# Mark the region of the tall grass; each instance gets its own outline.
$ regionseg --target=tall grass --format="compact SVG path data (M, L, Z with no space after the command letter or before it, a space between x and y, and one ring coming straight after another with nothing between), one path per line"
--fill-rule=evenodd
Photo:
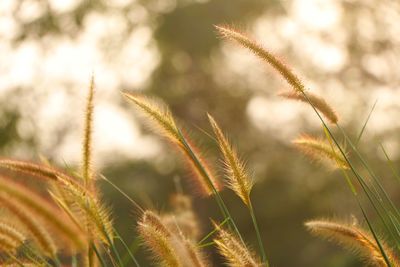
M0 167L34 178L48 188L48 194L43 196L23 183L17 183L10 177L0 176L0 204L8 216L13 217L13 224L2 218L0 222L0 249L2 265L29 266L144 266L155 265L175 267L199 267L214 266L203 249L210 247L215 249L227 266L271 266L266 248L272 245L262 238L261 228L257 221L256 207L260 203L252 203L251 194L255 179L250 175L251 171L214 118L208 114L209 122L219 148L225 173L224 178L219 177L213 169L214 164L189 136L187 126L179 124L169 108L163 102L141 94L124 92L123 96L135 106L145 122L180 152L182 161L190 170L192 179L187 181L197 192L193 195L213 198L221 213L220 217L211 219L214 230L209 233L201 233L197 216L192 207L190 197L181 194L175 195L175 207L171 213L163 213L143 208L113 183L95 171L92 162L92 136L95 96L95 82L92 76L86 103L82 144L82 162L79 171L61 170L45 161L37 163L5 158L0 159ZM376 266L400 266L397 254L400 247L400 213L366 159L359 150L357 145L363 134L367 121L356 140L351 140L346 132L340 125L339 117L328 101L308 90L299 77L286 65L261 45L236 29L224 26L215 26L219 34L247 49L276 70L293 89L279 94L286 99L297 100L307 104L321 122L324 136L316 137L304 134L292 141L296 147L314 160L323 162L341 171L363 215L363 219L368 228L364 229L359 224L350 224L328 220L312 220L305 223L306 227L311 233L337 243L356 252L368 264ZM100 178L107 181L132 203L140 218L138 222L132 222L136 227L142 246L149 254L148 262L139 262L136 258L136 251L127 245L114 226L111 211L104 203L97 182ZM231 215L231 206L223 198L220 192L224 189L224 184L236 194L248 211L248 218L254 226L257 243L249 245L237 226L235 219ZM380 219L381 229L371 220L372 216L365 211L370 207ZM382 148L394 173L398 177L386 151ZM123 249L117 249L116 242L121 242ZM251 246L258 246L258 254L252 250ZM367 204L360 200L363 195L367 198Z

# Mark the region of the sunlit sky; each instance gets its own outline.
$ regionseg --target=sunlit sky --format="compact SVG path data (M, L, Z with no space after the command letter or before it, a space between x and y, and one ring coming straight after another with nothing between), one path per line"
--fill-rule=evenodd
M121 107L120 89L142 90L150 80L152 74L160 62L160 52L153 38L155 26L145 8L131 0L109 0L110 11L100 12L94 11L85 18L83 30L74 38L50 35L38 40L27 39L16 45L11 41L20 31L19 21L28 22L40 16L45 9L44 1L25 0L19 8L15 0L1 0L0 8L0 98L8 97L6 108L12 108L19 105L23 117L18 126L19 133L27 139L33 135L38 135L40 152L45 155L59 155L57 161L77 162L80 158L80 143L84 103L90 76L94 72L96 81L95 135L96 163L112 163L115 154L132 159L154 157L160 152L160 142L156 137L142 133L133 110ZM348 35L342 1L326 0L294 0L285 2L286 14L277 16L262 15L246 28L255 38L279 55L289 50L295 68L301 71L303 66L314 67L321 73L329 75L327 79L310 77L299 71L312 91L323 95L337 108L345 121L360 104L370 108L377 98L379 103L368 126L372 134L379 134L400 127L400 122L397 118L400 111L400 96L398 67L399 49L389 49L376 55L373 49L368 50L369 41L390 36L393 48L400 44L400 14L392 11L391 6L374 1L364 1L366 8L362 9L357 23L361 30L360 38L365 38L365 51L372 51L363 55L361 64L364 70L379 81L363 92L349 90L348 86L360 87L359 71L345 68L349 64L351 51L347 51ZM247 105L247 115L257 129L274 133L278 139L289 140L299 132L298 117L303 118L315 127L319 127L318 122L305 105L282 102L266 85L279 85L285 90L286 84L265 74L270 70L260 67L259 60L242 49L229 43L223 43L211 57L216 82L241 84L254 89L254 95ZM48 2L55 13L62 14L78 5L83 0L53 1ZM138 24L133 31L127 32L127 21L124 15L113 10L128 5L134 6L128 18ZM154 9L160 12L168 12L176 7L176 0L154 1ZM369 19L372 6L382 14L379 18L387 33L383 33ZM399 144L393 136L384 140L392 154L397 153ZM66 127L73 127L62 140L55 140L55 133L64 131ZM27 157L26 147L16 146L14 154ZM332 76L342 73L345 69L349 79L345 82ZM177 60L184 64L186 55L177 55ZM188 1L194 4L206 1ZM351 5L353 1L348 0L345 5Z

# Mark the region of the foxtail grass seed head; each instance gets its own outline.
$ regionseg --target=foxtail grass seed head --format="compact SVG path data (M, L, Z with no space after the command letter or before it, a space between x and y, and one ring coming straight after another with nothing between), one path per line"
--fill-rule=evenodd
M108 208L103 205L96 195L92 192L82 187L64 180L63 188L65 193L68 200L73 200L75 208L77 209L76 213L82 217L86 218L85 222L87 227L97 233L97 237L104 243L109 245L113 238L114 234L113 227L113 223L111 218L111 214Z
M357 253L368 263L373 266L387 267L387 265L375 239L368 233L354 224L352 225L324 220L313 220L305 223L305 225L310 232L317 236L322 237L339 244L345 248L354 250ZM400 263L395 256L395 255L391 250L384 242L380 241L386 254L388 255L390 261L395 265L392 266L399 266Z
M151 99L140 94L126 93L122 93L126 98L132 102L139 108L140 108L149 119L148 121L152 124L153 128L157 129L162 135L172 142L180 146L182 145L182 142L177 125L170 111L166 105L158 101Z
M220 191L223 187L221 183L215 173L208 160L204 157L202 152L187 135L185 137L186 148L182 151L189 166L192 173L191 177L193 181L193 187L196 191L198 193L203 196L210 196L216 193L214 191Z
M82 170L82 174L84 181L87 186L89 185L89 180L93 179L92 168L92 142L93 120L93 113L94 107L93 103L95 87L94 75L92 75L90 83L86 106L85 115L85 122L83 140L83 155Z
M0 221L0 252L5 252L9 253L14 254L18 248L22 245L27 238L25 233L24 233L19 229L13 225L4 221Z
M346 160L338 149L329 143L325 141L316 138L308 135L303 135L291 142L301 151L312 159L320 161L324 160L328 162L333 166L335 166L340 169L349 169L349 166Z
M26 207L20 204L8 195L0 192L0 202L1 206L7 209L11 214L17 218L26 229L35 243L46 256L54 257L57 252L57 248L53 239L47 230L41 222L37 218L36 213L32 212Z
M328 119L331 123L335 124L338 122L338 118L337 114L333 108L321 97L314 94L308 91L303 92L305 93L300 93L292 91L284 91L286 92L282 92L278 95L288 99L297 100L303 102L308 103L308 101Z
M205 195L211 195L215 193L214 189L217 191L221 189L221 186L218 180L213 174L212 170L200 151L189 138L190 137L184 135L180 130L177 125L174 118L168 108L163 104L139 94L124 93L125 97L136 105L140 109L144 112L155 127L154 128L158 129L161 134L173 143L177 145L184 155L186 160L191 168L196 186L199 192L203 193Z
M172 267L176 267L181 266L178 256L176 252L170 242L171 234L162 223L158 216L152 212L147 211L143 214L142 218L138 224L138 231L143 240L143 241L146 246L152 253L155 259L161 266Z
M65 215L55 206L42 197L37 193L23 186L3 177L0 177L0 193L4 194L4 198L11 198L20 205L25 207L36 217L40 219L60 236L71 249L83 248L83 235Z
M250 205L250 193L253 185L253 181L247 172L245 166L244 162L240 160L235 150L229 142L225 136L215 120L212 116L208 114L209 121L213 129L215 135L217 139L217 142L222 153L225 167L226 174L226 180L229 187L241 198L244 203L248 206Z
M227 266L234 267L262 267L260 260L255 257L253 252L251 251L231 233L215 225L218 231L218 236L213 240L220 254L225 258Z
M53 167L35 163L27 161L17 160L2 158L0 161L0 167L14 171L34 176L39 178L51 180L55 181L59 179L65 179L74 180L74 179L61 171Z
M163 266L200 267L204 267L208 266L206 260L199 250L183 233L179 228L171 228L166 224L164 223L163 218L151 211L145 211L138 225L138 230L142 237L145 244L151 251L155 257L156 260Z
M245 35L238 30L233 28L229 26L221 25L216 25L215 27L220 35L224 38L235 41L242 46L248 49L261 59L265 61L278 71L284 78L292 87L295 91L300 93L305 91L305 88L300 79L293 73L291 69L275 56L264 48L259 44L255 41Z

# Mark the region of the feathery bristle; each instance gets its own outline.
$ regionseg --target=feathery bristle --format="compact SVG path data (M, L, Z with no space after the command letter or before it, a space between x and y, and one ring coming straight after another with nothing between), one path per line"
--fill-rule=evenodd
M123 93L125 97L134 103L154 122L153 125L160 130L163 135L168 139L174 143L178 145L182 145L182 142L177 125L170 111L166 105L155 100L151 99L139 94L127 93Z
M139 107L161 131L162 135L178 146L187 161L190 165L193 172L194 172L199 191L207 195L211 195L215 193L214 190L218 191L221 189L220 184L214 175L206 161L201 155L200 151L196 147L186 135L185 137L177 126L171 113L165 105L138 94L132 94L124 93L125 96Z
M163 266L172 267L176 267L181 266L180 262L175 250L172 246L170 241L171 233L167 229L162 223L158 216L152 212L146 211L143 215L141 220L138 224L138 230L141 237L142 237L145 244L150 250L155 257L156 260Z
M327 142L307 135L303 135L291 142L297 146L301 151L313 159L318 160L326 160L331 163L338 168L343 169L349 169L349 166L346 160L343 156L340 151L332 146Z
M0 167L19 172L34 176L40 178L45 179L56 180L59 178L65 179L74 180L72 177L57 169L53 167L26 161L17 160L9 159L0 159Z
M178 250L178 254L180 258L183 262L182 266L193 267L205 267L209 266L204 256L199 250L192 242L192 241L187 239L183 236L181 236L182 244L183 244L183 248Z
M214 189L218 191L222 190L222 185L214 174L214 172L210 166L209 162L206 159L202 154L202 153L195 145L188 136L185 136L185 147L182 151L188 163L193 174L193 179L196 186L197 191L201 194L205 196L209 196L215 194Z
M214 241L218 249L220 254L224 257L228 266L233 267L261 267L260 261L253 256L253 254L246 246L230 233L219 227L220 226L214 225L218 230L218 237Z
M228 39L235 41L252 52L257 56L264 60L277 70L286 80L293 88L297 92L304 92L305 88L301 81L292 71L292 70L281 61L278 58L268 51L255 41L251 39L239 31L228 26L215 26L221 36Z
M86 185L88 185L90 180L93 178L91 168L92 168L91 163L92 157L91 153L92 147L92 143L93 113L94 107L93 103L94 93L95 88L94 75L92 75L89 88L89 93L87 99L86 109L85 114L85 120L83 144L83 153L82 172L82 176L84 180Z
M387 265L381 252L374 238L368 233L356 226L324 220L315 220L304 223L305 225L310 232L317 236L323 237L335 242L347 248L353 249L363 257L367 261L374 266L386 267ZM382 242L383 248L389 259L394 265L392 266L399 266L399 263L393 253L386 244Z
M145 211L140 222L139 221L138 228L139 232L143 239L146 245L152 252L161 265L162 266L168 266L195 267L206 267L207 265L204 258L200 252L186 236L177 228L170 229L167 225L165 225L161 217L150 211Z
M9 223L8 223L4 221L0 222L0 250L1 252L5 252L13 254L16 252L17 248L21 246L26 239L27 239L24 233L19 229Z
M0 234L0 253L4 253L13 255L14 253L15 255L16 251L20 244L17 245L10 237Z
M93 193L81 187L67 181L64 181L64 193L68 194L67 198L73 201L73 205L79 210L78 214L83 215L86 219L89 229L97 230L97 235L99 236L103 243L108 244L112 241L114 234L113 226L109 210L100 202L96 196L91 194Z
M217 138L217 142L223 155L227 176L226 182L227 181L229 187L242 199L244 203L248 206L250 205L250 193L253 185L253 181L250 177L246 171L245 164L239 158L235 150L224 135L217 123L212 116L208 114L209 121L213 129L214 133Z
M61 213L59 209L52 205L38 194L20 185L2 177L0 179L0 191L27 208L37 217L41 218L45 223L51 227L61 236L74 248L82 248L83 246L82 233L75 227L73 225L70 220Z
M308 91L303 92L305 94L296 92L290 91L286 91L288 92L283 92L279 93L279 96L285 97L285 98L299 101L308 103L308 101L328 119L331 123L336 124L338 121L338 117L336 113L332 107L321 97L314 94ZM305 96L306 94L307 98Z
M4 207L21 222L23 226L25 226L34 242L35 242L44 253L45 255L53 257L57 254L57 249L55 244L51 236L43 226L36 218L36 217L27 207L23 206L12 199L7 195L0 193L0 204Z

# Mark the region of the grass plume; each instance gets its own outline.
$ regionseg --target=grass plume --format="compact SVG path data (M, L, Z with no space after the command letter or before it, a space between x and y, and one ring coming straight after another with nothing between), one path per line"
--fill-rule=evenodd
M81 248L83 245L82 241L83 233L82 234L62 212L58 209L33 191L28 189L23 186L4 178L0 178L0 192L4 194L3 198L11 198L18 202L21 205L29 209L30 212L36 217L40 218L63 238L68 244L74 248Z
M209 121L213 129L215 135L217 139L217 142L222 153L225 167L226 174L226 180L229 187L241 198L244 203L248 206L250 205L250 193L253 185L253 181L247 172L245 166L244 162L240 160L235 149L234 149L225 136L215 120L212 116L208 114Z
M257 56L268 63L280 73L293 88L295 91L300 93L305 91L305 88L298 76L293 73L291 69L274 55L268 51L264 48L258 43L236 29L232 27L223 25L216 25L215 27L220 35L224 38L229 39L235 41L252 52Z
M38 221L34 213L32 212L26 207L20 204L3 193L0 193L0 201L1 205L7 209L11 214L17 218L26 229L35 243L46 256L53 257L57 254L57 248L53 239L47 230L40 221Z
M255 257L253 252L252 252L241 242L231 233L215 225L218 231L218 236L213 240L218 249L219 253L225 258L227 266L234 267L258 267L262 266L260 261Z
M373 266L386 267L387 265L383 256L374 238L367 232L355 225L352 225L324 220L315 220L304 223L308 230L315 235L322 237L335 242L346 248L351 249L358 253L367 262ZM381 241L385 252L388 256L393 266L399 266L400 262L399 263L394 253L390 250L388 246Z
M153 254L157 262L159 262L161 266L172 267L176 267L181 266L180 262L176 253L171 245L169 241L171 234L167 229L162 223L158 216L151 212L148 211L143 214L141 221L138 224L138 229L139 233L143 240L145 244Z
M83 143L83 153L82 172L82 176L86 185L89 186L89 181L93 179L92 175L92 142L93 120L93 113L94 107L93 103L95 87L94 75L92 75L89 88L89 93L87 99L85 114L85 119Z
M22 245L27 238L25 233L24 233L19 229L13 225L4 221L0 221L0 251L4 253L5 252L12 254L15 254L17 249Z
M164 223L160 216L151 211L145 211L138 225L138 230L145 244L150 250L158 263L162 266L177 267L204 267L208 266L198 248L193 244L191 240L187 239L178 228L169 229Z
M297 148L311 158L315 160L325 160L329 162L333 165L341 169L349 169L348 163L342 155L336 148L332 147L329 143L308 135L303 135L291 142L296 145Z
M184 136L178 127L172 114L168 108L163 104L139 94L124 93L125 97L136 105L140 109L144 112L155 127L165 137L173 143L177 145L184 155L192 170L195 175L197 184L200 192L202 192L206 195L211 195L220 189L220 184L214 175L204 157L202 157L201 153L187 136Z
M305 91L304 94L293 91L287 91L279 93L279 96L289 99L296 100L307 103L310 101L314 107L318 110L326 117L328 121L334 124L338 123L338 117L336 112L335 111L323 98L308 91ZM307 98L303 95L306 94Z

